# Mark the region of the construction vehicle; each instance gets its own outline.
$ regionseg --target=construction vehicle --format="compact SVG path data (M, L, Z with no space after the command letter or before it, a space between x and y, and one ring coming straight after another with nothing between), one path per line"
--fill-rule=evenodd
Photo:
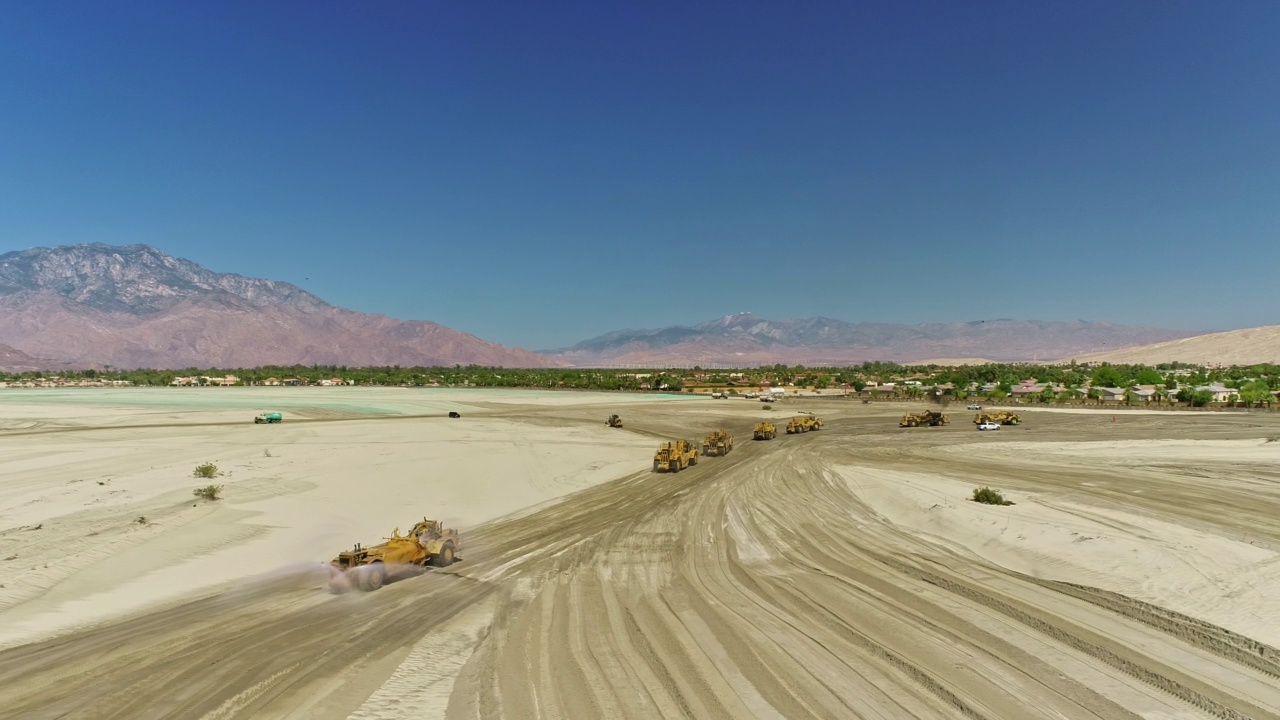
M765 422L760 422L755 425L753 435L753 440L770 440L776 438L776 427L773 423Z
M623 422L621 418L615 414L611 414L606 421L606 426L613 428L623 428Z
M674 473L686 468L697 464L698 454L698 447L687 440L681 440L663 443L655 454L652 468L656 472L670 472Z
M344 592L353 588L365 591L377 590L391 577L417 573L430 566L446 567L460 559L461 541L456 529L445 529L440 522L424 518L406 535L401 536L397 527L392 536L383 543L369 547L357 543L352 550L339 553L330 563L330 589L336 592Z
M905 428L909 427L930 426L934 427L949 424L949 417L938 411L926 411L922 413L905 414L900 422L900 427Z
M728 454L732 450L733 444L733 437L724 430L717 430L708 434L704 440L703 447L703 454L707 456L723 456Z
M274 424L282 422L282 414L279 412L266 412L255 416L254 421L255 424Z
M989 412L978 413L974 420L975 425L980 425L984 423L994 423L1002 425L1018 425L1020 422L1020 416L1014 413L1006 411L987 411Z
M821 429L824 424L822 420L811 413L806 413L791 419L787 425L787 434L793 434L808 432L808 431Z

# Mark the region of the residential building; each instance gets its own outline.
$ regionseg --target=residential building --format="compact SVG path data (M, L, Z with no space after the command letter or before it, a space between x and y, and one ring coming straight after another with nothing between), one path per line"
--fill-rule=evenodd
M1125 400L1126 389L1113 387L1096 387L1092 389L1097 391L1103 401L1112 402L1116 402Z
M1211 383L1208 385L1198 386L1194 388L1197 391L1207 391L1213 394L1213 398L1212 402L1233 402L1238 400L1238 390L1234 388L1228 388L1219 383Z

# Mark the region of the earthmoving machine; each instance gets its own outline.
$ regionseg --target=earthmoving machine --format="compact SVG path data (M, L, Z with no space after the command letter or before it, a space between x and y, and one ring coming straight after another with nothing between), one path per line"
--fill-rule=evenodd
M905 414L900 422L900 427L941 426L949 423L949 417L938 411L926 411L921 413L909 414Z
M661 444L654 457L653 468L655 472L677 472L690 466L696 465L698 457L698 447L684 439Z
M753 440L770 440L776 438L776 427L773 423L765 422L760 422L755 425L753 435Z
M1018 425L1020 422L1020 416L1015 413L1004 411L989 411L976 414L974 421L975 425L979 425L985 423L994 423L1002 425Z
M623 428L623 422L621 418L616 414L612 414L607 418L606 424L608 427L617 428Z
M808 432L808 431L821 429L824 424L822 420L811 413L806 413L791 419L787 425L787 434L793 434Z
M705 456L723 456L728 454L732 450L733 444L733 437L724 430L716 430L705 437L702 451Z
M273 424L282 422L282 414L279 412L266 412L255 416L254 421L255 424Z
M387 541L369 548L357 543L352 550L339 553L330 563L330 588L338 593L353 589L366 591L378 590L391 576L414 574L429 566L445 567L460 559L461 541L456 529L445 529L440 522L424 518L406 535L400 535L398 527Z

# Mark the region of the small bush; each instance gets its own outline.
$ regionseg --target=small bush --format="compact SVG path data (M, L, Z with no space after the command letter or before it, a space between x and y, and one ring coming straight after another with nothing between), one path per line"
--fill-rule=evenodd
M974 489L973 494L972 501L985 504L1005 506L1014 505L1015 503L1005 499L1001 492L985 486Z
M222 474L218 467L212 463L207 462L195 467L193 472L193 476L199 478L211 479Z
M219 485L208 485L193 490L193 495L206 500L219 500L223 486Z

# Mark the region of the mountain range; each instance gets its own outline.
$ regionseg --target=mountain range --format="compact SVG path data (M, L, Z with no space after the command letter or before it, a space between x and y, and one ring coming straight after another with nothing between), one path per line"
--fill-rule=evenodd
M959 362L1052 360L1077 354L1188 337L1192 332L1079 320L1055 322L1003 319L909 325L845 321L823 317L778 321L764 319L749 313L740 313L692 326L674 326L651 330L622 330L602 335L566 348L542 351L543 355L575 366L674 364L728 365L795 364L840 364L870 361L906 361L939 360Z
M432 322L403 320L336 307L292 284L213 271L146 245L88 244L23 250L0 255L0 370L15 371L100 367L134 368L243 367L277 364L444 366L470 364L512 367L690 365L843 364L872 360L917 361L1047 360L1185 338L1196 333L1089 321L1052 322L1000 319L957 323L908 325L845 321L823 317L777 321L742 313L691 326L615 331L568 347L537 353L496 344Z
M406 321L338 308L292 284L212 271L146 245L115 246L89 244L35 249L0 254L0 369L14 370L112 366L120 368L246 367L271 364L422 365L484 364L517 367L542 367L556 364L547 358L524 350L508 348L432 322Z

